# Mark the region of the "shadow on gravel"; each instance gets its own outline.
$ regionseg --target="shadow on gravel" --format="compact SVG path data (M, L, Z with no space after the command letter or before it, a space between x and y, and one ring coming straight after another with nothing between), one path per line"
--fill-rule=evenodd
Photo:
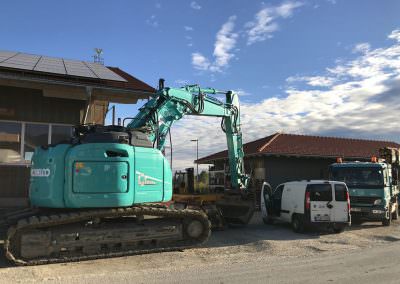
M389 228L384 226L383 226L381 222L360 221L359 221L359 220L356 222L352 222L352 224L350 227L346 228L346 231L350 231L363 230L377 228ZM391 227L399 226L400 224L400 222L398 221L392 221L392 223Z
M255 215L249 225L241 226L231 226L225 230L219 231L213 231L208 242L202 246L206 248L221 247L250 244L262 241L274 241L276 240L283 241L317 239L322 235L329 234L329 232L323 230L319 231L313 230L308 230L303 233L297 233L293 232L289 224L280 223L272 225L265 225L262 221L260 216Z
M376 239L382 240L388 242L395 242L400 241L400 238L391 236L375 236Z

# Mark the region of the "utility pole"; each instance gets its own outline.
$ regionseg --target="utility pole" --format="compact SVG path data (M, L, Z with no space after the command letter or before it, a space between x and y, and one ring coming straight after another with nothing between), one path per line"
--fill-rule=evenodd
M196 142L196 162L199 158L198 153L199 155L199 149L198 144L199 140L197 139L192 139L191 142ZM197 187L199 184L199 167L197 162L196 164L196 175Z

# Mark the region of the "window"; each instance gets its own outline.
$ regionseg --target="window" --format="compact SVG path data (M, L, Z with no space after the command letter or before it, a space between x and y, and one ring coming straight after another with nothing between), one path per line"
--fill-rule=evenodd
M72 127L70 126L52 125L51 140L51 144L54 144L59 143L65 141L69 141L72 135Z
M30 161L36 147L44 145L59 143L70 139L72 135L72 126L36 123L20 122L0 121L0 163L25 163Z
M313 201L332 201L332 188L330 184L311 184L307 186L307 188L310 193L310 200Z
M48 145L49 141L48 137L49 129L49 125L33 124L26 124L25 128L24 155L24 159L30 161L34 152L35 148L44 145Z
M0 122L0 163L10 163L17 162L21 160L21 124L12 122Z
M347 189L345 185L341 184L336 184L335 187L335 200L338 201L347 201Z
M276 199L281 199L282 197L282 196L284 185L279 185L281 186L278 186L275 190L273 194L273 198Z
M383 173L381 168L376 166L377 167L332 167L332 179L336 181L342 181L346 183L350 188L354 187L355 188L380 188L384 185Z

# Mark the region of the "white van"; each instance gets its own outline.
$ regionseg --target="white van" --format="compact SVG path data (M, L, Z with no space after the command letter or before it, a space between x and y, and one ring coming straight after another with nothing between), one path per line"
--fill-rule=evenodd
M280 185L273 191L268 183L264 182L261 194L261 210L264 223L272 224L274 221L291 223L292 227L295 232L301 232L307 227L311 225L327 227L331 228L335 233L339 233L343 231L345 227L351 223L350 208L350 203L348 189L345 183L336 181L314 180L309 181L296 181L284 183Z

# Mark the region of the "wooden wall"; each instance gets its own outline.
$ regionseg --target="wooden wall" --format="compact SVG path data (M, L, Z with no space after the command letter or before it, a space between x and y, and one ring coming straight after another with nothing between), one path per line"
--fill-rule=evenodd
M41 90L20 88L5 86L0 86L0 120L9 120L39 122L52 123L79 124L85 105L85 101L81 100L76 100L48 97L44 97Z
M318 179L328 179L328 169L329 165L335 162L335 159L325 158L317 158L295 157L285 157L283 156L279 157L271 156L269 157L265 157L265 177L266 181L270 183L274 187L284 182L299 180Z
M0 165L0 207L23 207L28 205L28 196L30 173L30 167L26 166L14 166Z

